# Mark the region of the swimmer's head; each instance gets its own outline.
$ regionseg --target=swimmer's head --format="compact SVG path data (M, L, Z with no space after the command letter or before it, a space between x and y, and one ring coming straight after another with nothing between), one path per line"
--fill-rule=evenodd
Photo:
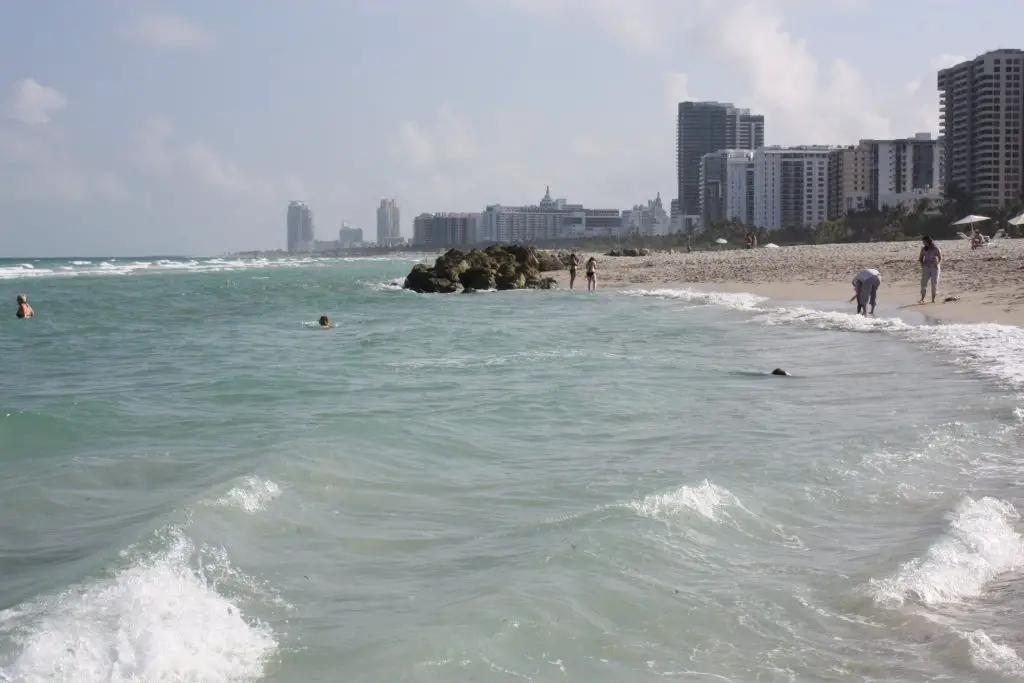
M18 295L17 296L17 302L18 304L22 304L27 303L27 299L25 295L21 294L20 294Z
M328 316L324 315L320 317L319 321L319 325L322 326L328 326L330 323Z

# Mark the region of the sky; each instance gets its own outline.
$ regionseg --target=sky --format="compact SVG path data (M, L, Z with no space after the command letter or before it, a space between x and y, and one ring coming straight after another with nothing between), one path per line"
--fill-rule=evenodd
M938 130L936 70L991 49L1023 47L1024 4L1014 0L296 0L184 0L160 3L136 0L0 0L0 257L92 255L214 255L237 250L283 248L287 201L304 200L312 207L318 239L335 239L343 221L373 239L379 199L394 196L401 209L403 234L411 235L413 217L422 212L480 211L488 204L535 204L550 184L552 195L597 208L628 208L660 193L666 205L675 195L675 120L677 103L685 99L728 101L766 115L766 144L851 144L862 138L897 137Z

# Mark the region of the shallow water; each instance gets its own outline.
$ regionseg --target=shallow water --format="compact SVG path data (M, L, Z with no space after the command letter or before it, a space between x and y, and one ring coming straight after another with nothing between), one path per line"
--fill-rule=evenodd
M1024 333L1000 326L937 326L881 308L877 320L741 295L676 291L520 292L431 297L402 292L393 284L410 262L382 260L266 262L137 260L132 268L54 262L0 263L7 298L26 290L39 316L32 321L0 320L0 679L11 681L572 681L1024 680L1019 617L1024 601L1017 574L1024 552L1018 521ZM311 325L324 312L341 326L325 331ZM779 366L793 377L768 375Z

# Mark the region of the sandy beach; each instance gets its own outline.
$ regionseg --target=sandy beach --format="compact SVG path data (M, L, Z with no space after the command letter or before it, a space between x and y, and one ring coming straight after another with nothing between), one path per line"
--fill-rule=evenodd
M914 310L944 323L977 323L990 322L1024 327L1024 240L1003 239L972 251L967 240L937 241L944 257L936 302L919 304L920 267L917 260L921 244L917 241L852 244L809 245L776 248L736 249L687 253L656 253L643 257L615 257L593 254L598 261L598 288L661 288L686 287L710 291L749 292L774 299L824 302L845 304L853 294L851 279L861 268L875 268L881 272L882 285L878 293L878 315L897 308ZM576 289L587 290L582 266L576 281ZM559 285L568 288L568 271L558 273ZM946 297L959 297L958 301L942 302ZM582 263L592 254L580 254ZM849 304L852 313L856 304Z

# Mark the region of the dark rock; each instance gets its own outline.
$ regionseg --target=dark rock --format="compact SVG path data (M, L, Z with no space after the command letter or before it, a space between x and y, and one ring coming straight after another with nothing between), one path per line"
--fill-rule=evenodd
M403 285L405 289L411 289L418 292L429 293L433 293L437 291L433 281L433 273L432 269L423 264L415 264L410 272L407 276Z
M650 255L650 250L645 248L625 248L623 249L611 249L604 255L612 257L640 257Z
M496 285L494 270L482 266L472 265L460 275L460 280L464 288L479 290L483 290L494 289Z
M557 255L546 251L542 251L537 253L538 267L539 272L551 272L565 269L566 265Z
M543 277L541 273L564 269L563 257L526 245L492 245L481 251L475 249L467 253L458 249L451 249L438 257L432 267L424 264L416 264L405 279L404 288L423 293L450 293L460 291L470 292L491 289L505 290L525 288L550 289L558 283L553 277Z

